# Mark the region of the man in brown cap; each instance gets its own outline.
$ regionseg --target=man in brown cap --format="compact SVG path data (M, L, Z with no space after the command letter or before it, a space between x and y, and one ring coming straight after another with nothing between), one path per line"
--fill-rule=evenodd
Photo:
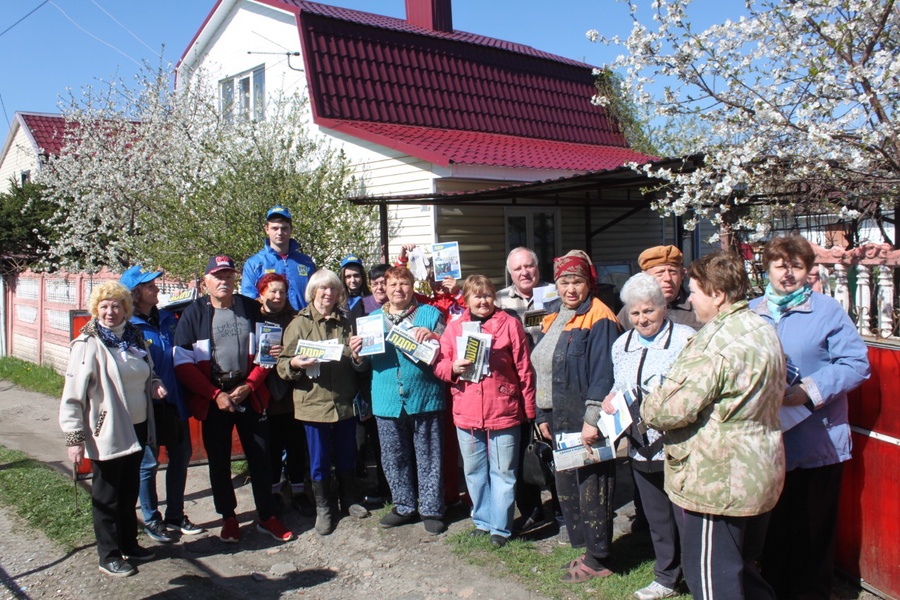
M653 276L660 285L668 306L668 318L675 323L684 324L698 331L702 325L696 318L692 310L691 304L688 298L689 294L682 286L685 273L683 258L683 253L675 245L665 245L650 248L641 253L638 259L638 263L642 271ZM624 306L617 316L620 323L627 330L632 328Z

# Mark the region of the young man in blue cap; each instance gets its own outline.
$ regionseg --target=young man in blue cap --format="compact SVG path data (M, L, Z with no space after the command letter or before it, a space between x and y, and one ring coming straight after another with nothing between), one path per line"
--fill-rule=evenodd
M368 308L365 300L372 295L367 282L362 260L353 253L343 258L340 264L340 271L339 275L347 293L347 305L348 315L355 332L356 318L368 315L376 307Z
M241 281L241 294L254 299L259 296L256 286L260 278L267 273L278 273L285 276L289 283L289 300L294 309L298 311L306 306L305 292L309 278L316 270L315 264L309 256L301 252L299 244L291 238L292 232L292 217L290 212L285 206L277 205L268 210L264 229L267 239L265 246L259 252L248 259L243 267Z
M205 529L192 523L184 513L184 496L188 466L192 450L188 420L190 413L185 403L175 374L173 357L174 335L177 319L173 313L157 308L159 289L155 281L163 272L144 269L140 266L133 266L123 273L120 282L131 291L135 310L130 321L142 330L157 375L161 378L168 393L164 399L154 401L154 409L157 415L157 448L147 445L140 469L139 499L147 535L158 542L169 543L173 541L168 530L173 529L185 535L201 534ZM166 472L166 510L165 521L159 511L156 481L159 446L166 446L168 465ZM164 414L171 414L171 418L163 418Z

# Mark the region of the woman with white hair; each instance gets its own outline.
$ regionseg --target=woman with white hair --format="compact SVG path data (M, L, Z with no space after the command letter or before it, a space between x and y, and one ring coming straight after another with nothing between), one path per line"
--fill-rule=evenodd
M675 323L667 317L667 303L659 283L652 275L639 273L630 278L623 287L620 296L625 306L624 311L633 328L618 338L612 348L614 375L613 390L604 401L603 408L608 413L615 413L611 400L616 392L631 391L635 399L631 413L638 417L645 382L657 380L667 372L695 330L687 326ZM635 592L635 596L641 600L675 597L679 594L675 589L681 574L679 543L673 507L664 489L664 461L663 440L660 432L642 426L637 417L627 434L629 441L628 450L635 483L638 487L648 521L656 560L654 568L655 578L649 585Z
M350 322L341 310L346 300L346 291L336 273L322 268L312 275L305 290L307 306L301 310L284 332L282 354L278 357L277 372L280 377L293 383L294 417L303 423L308 445L311 477L317 512L315 531L321 535L332 534L337 516L336 502L331 489L331 472L333 463L340 488L341 510L359 518L367 516L369 511L357 503L356 464L356 425L353 402L359 390L357 372L368 368L359 355L362 345L361 337L353 336ZM301 341L323 342L340 344L343 349L338 361L320 361L304 354L297 347Z

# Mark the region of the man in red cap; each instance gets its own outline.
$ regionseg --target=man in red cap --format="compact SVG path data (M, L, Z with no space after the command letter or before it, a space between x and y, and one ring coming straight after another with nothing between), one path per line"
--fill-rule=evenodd
M255 325L262 320L259 303L244 296L234 294L236 273L234 262L229 256L217 255L209 259L204 280L208 295L199 298L186 308L176 327L174 357L176 375L187 392L191 414L202 423L202 438L207 457L215 510L224 518L220 538L225 543L238 543L240 535L231 471L232 432L236 427L250 470L253 495L258 515L257 530L279 541L291 541L295 536L274 517L275 508L270 486L272 479L268 450L269 424L266 417L269 395L265 382L269 370L253 363L256 350Z

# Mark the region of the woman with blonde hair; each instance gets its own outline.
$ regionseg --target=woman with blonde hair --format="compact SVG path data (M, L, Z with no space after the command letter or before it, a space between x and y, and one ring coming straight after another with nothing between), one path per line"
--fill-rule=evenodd
M59 421L65 436L69 459L77 465L87 456L92 462L93 477L92 490L93 519L101 572L116 577L128 577L136 572L132 562L153 559L154 553L138 545L136 507L139 491L139 473L145 446L154 444L155 433L151 400L163 398L167 391L154 374L141 330L128 321L133 309L132 293L119 282L109 281L94 287L89 300L89 310L92 318L82 329L80 334L70 345L70 354L60 406Z
M473 504L472 517L475 527L471 536L490 535L491 544L498 547L505 546L511 534L521 428L522 423L535 417L534 388L534 371L531 364L526 335L521 320L495 307L496 290L490 279L483 275L470 275L463 285L463 295L467 308L460 318L451 322L441 337L441 355L435 367L435 375L451 384L453 418L463 459L466 483ZM473 363L458 354L458 341L466 329L475 327L492 338L487 359L488 375L476 377L474 381L463 378Z

